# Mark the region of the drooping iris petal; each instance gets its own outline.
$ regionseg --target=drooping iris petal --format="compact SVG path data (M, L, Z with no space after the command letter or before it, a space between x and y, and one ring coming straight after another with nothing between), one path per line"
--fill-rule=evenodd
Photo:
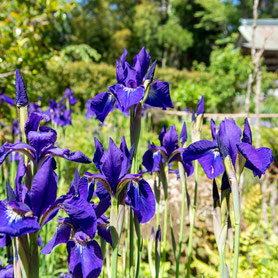
M205 106L204 96L202 96L197 106L197 109L196 113L197 115L204 114Z
M102 268L103 260L101 249L97 242L93 240L89 241L85 241L87 240L84 234L82 236L81 232L75 233L75 241L71 240L67 242L68 257L69 269L72 274L74 278L95 278L99 276L101 272Z
M112 110L116 100L114 96L114 95L109 92L103 92L95 96L91 102L90 110L95 113L96 116L99 121L103 122L107 116Z
M154 216L156 204L155 203L155 198L151 188L149 184L143 179L142 179L138 182L133 182L135 181L130 182L129 187L127 192L126 203L132 208L140 223L145 223L147 222Z
M178 135L174 124L172 127L171 125L169 129L166 133L163 138L163 145L165 148L167 152L167 158L169 158L172 154L175 149L179 147L178 142Z
M246 162L245 166L249 169L253 171L254 176L259 176L260 179L261 175L265 174L266 169L270 166L274 159L272 155L272 150L268 148L262 148L256 149L251 145L247 143L242 143L238 144L238 149L241 154L245 157L246 161Z
M262 173L265 174L265 171L269 168L270 164L274 161L274 156L272 154L272 150L268 148L264 147L263 147L256 149L257 152L261 158L262 164Z
M217 177L222 174L225 170L219 151L214 151L212 150L198 160L202 167L206 175L209 179L213 179Z
M133 68L136 70L137 74L136 78L137 80L137 84L141 84L145 75L146 75L147 71L149 67L151 58L149 54L146 50L144 46L139 52L133 59Z
M39 218L52 203L56 200L57 190L57 186L58 178L56 174L52 168L52 158L50 155L44 162L35 175L32 184L31 193L30 195L31 199L32 209L35 215Z
M49 254L53 249L56 246L63 243L67 243L70 238L71 228L69 225L64 224L60 224L56 229L56 233L54 235L51 239L45 246L41 251L42 254Z
M247 143L252 145L252 134L250 126L247 118L245 118L244 130L243 131L242 141L243 143Z
M5 203L2 201L0 201L0 233L4 233L10 236L21 236L25 234L35 232L39 230L40 226L37 221L37 217L33 217L30 208L26 205L22 203L13 202Z
M165 110L168 108L174 108L170 95L169 88L169 83L167 82L162 81L158 81L150 85L148 96L145 103L151 106L156 107L160 107L164 109Z
M66 212L70 217L73 222L79 226L81 230L92 238L94 238L97 226L97 220L95 212L93 208L86 200L80 198L74 197L64 201L63 206Z
M122 112L126 111L128 109L132 106L140 102L143 98L145 93L145 89L144 86L140 86L135 88L131 88L124 86L120 84L116 84L108 88L113 94L116 98L120 107Z
M6 142L0 147L0 165L4 162L7 157L14 151L22 151L26 148L27 148L32 151L35 151L32 147L27 144L23 143L16 143L12 145L11 145ZM32 158L33 157L31 153L30 154L30 158Z
M184 151L182 155L182 158L185 163L191 161L201 158L209 152L214 150L218 148L218 146L216 142L214 141L205 140L202 140L195 142L188 146Z
M184 121L182 129L180 136L180 138L181 146L185 145L184 144L187 140L187 131L186 124Z
M26 91L24 83L19 70L17 68L16 70L16 78L15 82L16 96L16 103L18 107L20 107L25 106L29 104L29 102Z
M221 140L224 144L225 146L228 150L230 156L231 156L233 164L235 164L236 159L238 151L237 146L240 142L240 140L242 132L240 128L238 127L233 119L224 119L226 120L222 121L220 125L218 134Z
M152 176L153 172L159 172L159 165L162 158L161 153L162 152L154 152L150 149L146 151L143 157L143 163L142 163L147 170Z
M84 154L80 151L74 152L70 152L70 150L68 149L63 149L56 147L54 147L49 149L46 151L54 156L57 156L62 157L70 161L82 163L88 164L91 163L91 160Z

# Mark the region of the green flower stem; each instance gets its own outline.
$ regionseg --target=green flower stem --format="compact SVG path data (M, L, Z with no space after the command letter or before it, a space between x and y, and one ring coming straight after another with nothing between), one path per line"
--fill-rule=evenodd
M136 244L137 258L136 268L135 277L138 278L139 278L140 270L141 254L141 238L140 223L139 223L137 218L134 214L134 221L135 227L137 238L137 246Z
M133 212L130 206L129 209L129 277L132 278L134 277L133 271L134 273L133 265L133 261L134 261L133 257L134 241L134 229L133 216Z
M38 243L37 241L38 237L38 233L33 233L29 235L30 247L30 252L29 267L29 271L28 278L39 278L39 256Z
M117 223L118 207L118 203L116 199L112 197L111 203L110 216L110 226L113 249L112 252L111 271L111 277L113 278L117 278L118 255L118 248L120 237L120 235L117 230Z
M20 265L20 272L16 265L17 270L17 274L15 276L16 278L21 277L21 275L25 278L29 278L28 273L29 275L29 265L30 259L28 250L29 248L28 239L27 235L25 235L18 238L16 238L16 242L18 254Z
M235 278L237 277L238 269L239 248L240 240L240 213L241 215L240 208L240 196L238 180L237 181L236 175L230 156L226 156L223 160L226 172L228 176L231 188L232 194L232 198L234 210L235 233L234 257L233 262L233 268L232 277Z
M117 278L117 272L118 256L118 243L117 245L114 249L113 247L112 256L112 264L111 277L113 278Z
M168 221L168 178L167 180L168 174L168 165L166 164L164 168L162 163L160 163L160 176L163 187L164 193L165 206L164 209L164 224L163 231L164 229L163 236L162 258L164 262L166 261L167 245L167 239Z
M141 128L141 115L142 107L141 103L138 104L130 108L130 139L131 145L134 145L134 154L131 173L137 173L138 168L137 161L137 151L139 143ZM130 278L134 278L134 261L133 257L134 245L134 215L132 210L130 207L129 213L130 211L129 228L129 276ZM138 274L135 275L140 275L140 261L137 261L137 264ZM137 248L138 252L141 252L140 243L138 239L137 244ZM139 257L141 257L141 254L139 254Z
M180 228L179 240L178 253L176 257L176 278L179 277L179 266L181 255L182 246L184 229L185 213L185 207L186 191L187 185L185 173L184 168L181 162L178 162L179 172L182 189L181 209Z
M185 277L189 278L190 276L190 268L192 257L192 251L193 235L194 227L196 212L197 199L198 185L198 161L196 160L194 161L195 175L195 180L194 199L194 200L192 208L190 205L189 209L190 227L189 236L188 251L187 270L187 276Z

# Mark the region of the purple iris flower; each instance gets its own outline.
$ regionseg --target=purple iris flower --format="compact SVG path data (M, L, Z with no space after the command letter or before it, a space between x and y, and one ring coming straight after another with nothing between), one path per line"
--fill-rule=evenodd
M49 102L49 107L45 112L57 125L64 126L71 125L72 123L72 116L71 118L72 111L69 109L67 109L65 104L63 103L64 99L62 98L58 103L54 100L52 98Z
M180 159L180 155L185 150L179 145L183 146L187 139L187 135L186 126L184 122L180 136L180 140L174 124L172 127L171 125L168 131L166 131L166 126L163 127L159 137L160 143L160 147L149 143L149 149L145 153L143 157L143 165L151 175L154 172L159 172L160 164L170 163L176 160L181 160L184 166L186 172L189 177L193 173L194 169L193 165L191 161L184 163L184 161Z
M86 175L93 178L99 182L98 185L97 192L102 191L103 198L117 197L124 188L126 196L125 202L132 208L140 223L146 223L152 218L155 212L155 200L154 195L150 186L145 180L141 178L141 174L130 174L129 171L131 166L133 155L133 151L134 147L128 150L124 137L122 137L120 148L117 147L110 137L109 147L105 152L101 143L95 138L96 149L93 161L98 169L99 174L92 174L87 172Z
M34 165L39 165L49 155L55 156L62 157L68 160L83 163L91 163L91 160L80 151L72 152L68 149L62 149L55 146L54 145L57 139L57 135L55 130L49 127L41 126L39 127L40 122L45 119L46 115L32 113L29 117L25 125L25 133L29 144L23 143L8 144L6 141L0 148L0 165L4 162L5 158L14 151L22 153L25 155L27 155L30 160L33 161Z
M59 224L53 237L40 252L48 255L56 245L67 243L69 269L73 277L98 277L101 272L103 261L101 249L97 242L94 239L97 229L99 234L112 245L110 230L105 228L109 226L107 219L103 214L108 208L107 202L100 202L97 206L92 202L90 202L93 194L93 183L90 182L88 178L84 176L80 179L77 170L75 174L75 179L66 195L64 195L57 199L53 206L63 210L69 215L65 218L59 218ZM53 218L54 214L50 217Z
M85 115L85 116L87 120L93 117L95 117L95 113L90 109L91 105L92 99L91 99L87 100L87 101L85 105L86 110Z
M13 264L8 264L4 267L2 267L2 263L1 262L0 269L0 278L14 278L14 273Z
M201 140L193 143L186 148L182 156L184 162L188 162L197 159L200 163L209 179L213 179L222 174L225 170L219 150L219 147L216 138L219 137L221 142L223 143L229 154L235 167L238 151L246 158L246 162L245 166L253 171L255 177L257 175L260 177L273 161L272 150L267 148L260 148L256 150L252 145L252 137L250 127L246 118L245 125L242 139L242 143L240 143L242 132L233 119L226 119L221 122L217 133L214 121L211 121L211 128L213 141L205 140Z
M0 201L0 233L6 234L7 236L18 237L28 233L36 232L40 230L39 220L42 215L47 212L48 209L55 200L57 192L57 185L58 179L56 174L52 168L52 158L50 155L43 163L33 178L31 190L29 191L23 183L22 185L22 180L26 172L26 168L24 163L24 159L22 158L19 164L15 184L15 190L13 190L7 182L7 199L3 201Z
M45 113L52 118L52 119L57 125L64 126L71 125L72 123L72 118L71 113L72 115L72 110L66 107L68 106L64 103L67 98L70 106L74 106L77 102L77 100L73 95L73 90L67 88L61 100L57 103L55 100L51 99L49 102L49 108Z
M254 176L258 176L260 178L265 172L269 167L270 165L274 160L274 158L272 154L272 150L264 147L256 149L252 146L252 135L250 127L247 118L245 120L245 124L242 138L241 143L237 144L237 145L239 152L243 155L246 160L246 162L245 167L253 171Z
M103 122L106 117L112 110L115 103L117 102L119 111L126 112L130 109L129 108L143 100L147 91L149 91L144 103L154 107L160 107L164 109L173 108L173 105L170 97L169 88L169 83L167 82L154 80L153 77L156 65L156 60L149 69L151 57L144 47L143 47L138 54L134 57L132 67L126 60L127 51L125 48L120 60L116 59L116 67L117 83L109 87L109 91L103 92L96 96L91 103L91 109L99 120ZM149 83L145 86L144 86L145 82Z
M65 92L64 97L68 98L70 105L73 106L77 103L77 99L75 98L73 94L74 94L74 91L68 88L67 88Z

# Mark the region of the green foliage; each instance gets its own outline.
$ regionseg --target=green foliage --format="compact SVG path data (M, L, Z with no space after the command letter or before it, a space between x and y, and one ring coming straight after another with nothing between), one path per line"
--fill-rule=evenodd
M72 61L78 61L89 62L93 59L98 62L100 58L101 57L99 53L94 49L88 45L84 44L79 44L81 45L71 45L67 46L61 50L58 56L62 61L62 63L64 63ZM60 62L56 60L55 58L55 62Z
M241 249L240 266L241 272L239 277L245 277L248 275L251 277L274 277L277 272L278 263L277 259L278 241L277 235L275 235L270 225L267 225L262 219L261 201L262 197L259 183L258 184L250 188L249 192L245 195L245 199L243 203L242 212L246 228L241 235Z
M174 18L170 18L165 25L160 28L158 35L159 41L169 52L179 54L183 51L184 51L193 44L192 34L185 29L180 25L179 24L178 20L175 16Z
M224 48L216 48L211 54L210 65L207 67L202 64L195 64L196 71L199 72L200 77L197 81L188 79L180 82L178 88L173 91L174 100L177 100L177 105L181 110L186 106L196 105L200 96L205 95L207 112L242 112L244 108L244 103L247 87L248 76L250 72L250 57L246 56L242 56L239 49L234 49L233 45L229 44ZM267 92L271 85L271 80L275 80L274 74L267 74L264 68L263 73L263 80L262 89L267 99Z

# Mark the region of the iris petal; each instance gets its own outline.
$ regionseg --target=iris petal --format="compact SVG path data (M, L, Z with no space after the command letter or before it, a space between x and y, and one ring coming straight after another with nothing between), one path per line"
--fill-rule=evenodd
M145 223L147 222L154 216L156 204L155 203L155 198L152 190L149 184L143 179L142 179L138 182L130 182L129 187L127 192L126 203L132 208L140 223Z
M206 175L209 179L213 179L217 177L223 173L225 171L221 156L220 157L220 153L217 151L210 151L209 153L202 157L198 160L202 167Z
M34 177L32 184L31 193L30 195L31 199L32 209L35 215L39 218L52 203L56 200L57 190L57 186L58 178L56 174L52 168L52 157L48 157L39 169Z
M95 278L99 276L101 272L102 268L103 260L102 256L101 249L97 242L93 241L85 242L81 244L71 240L67 242L68 257L69 269L72 274L74 278Z
M145 93L145 89L144 86L140 86L136 88L131 88L124 86L120 84L116 84L108 88L115 96L117 100L122 112L126 111L128 109L132 106L140 102L143 98Z
M53 249L56 246L63 243L67 243L70 237L71 229L71 227L67 225L63 224L61 224L56 228L56 232L49 242L45 245L45 246L41 251L42 254L49 254Z
M170 95L169 88L169 83L167 82L162 81L158 81L152 84L151 84L147 99L145 103L151 106L156 107L160 107L164 109L165 110L168 108L174 108Z
M5 203L2 201L0 201L0 233L4 233L10 236L21 236L25 234L35 232L39 230L40 226L37 220L37 217L30 216L26 217L26 213L30 212L30 208L29 208L24 204L15 202Z
M102 92L94 97L91 102L90 109L91 111L95 113L96 116L99 121L103 122L107 116L113 109L115 102L116 101L114 96L109 92Z

